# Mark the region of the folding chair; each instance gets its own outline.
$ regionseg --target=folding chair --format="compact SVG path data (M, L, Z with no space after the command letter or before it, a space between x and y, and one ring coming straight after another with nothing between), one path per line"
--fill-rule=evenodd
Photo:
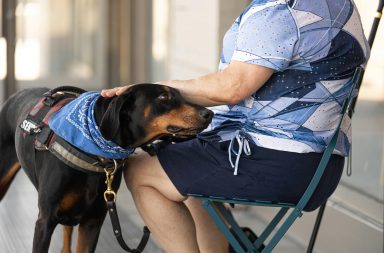
M191 195L196 198L201 199L203 206L237 253L246 253L250 252L261 253L268 253L272 251L297 218L302 216L304 208L315 191L318 184L323 174L337 142L341 124L345 115L352 116L357 97L355 91L359 90L364 72L362 68L358 67L355 72L353 77L350 82L352 82L351 89L348 96L344 102L342 109L342 116L339 121L338 125L322 157L314 175L302 197L297 204L291 203L280 203L243 199L229 199L212 196ZM246 234L240 227L230 212L225 206L226 203L232 205L236 204L247 205L273 207L279 207L280 209L255 242L250 241ZM307 251L312 252L326 204L326 203L320 207ZM378 14L374 21L368 41L371 48L377 30L383 7L384 0L381 0L378 9ZM266 243L267 238L271 239ZM265 244L264 248L260 247Z

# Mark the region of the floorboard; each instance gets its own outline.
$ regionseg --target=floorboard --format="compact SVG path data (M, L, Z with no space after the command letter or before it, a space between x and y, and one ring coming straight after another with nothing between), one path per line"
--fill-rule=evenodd
M26 253L32 251L32 246L34 226L38 214L37 203L37 192L23 171L21 170L16 177L4 199L0 203L0 237L1 253ZM132 205L129 194L125 188L122 187L118 194L118 212L125 240L130 247L136 247L142 235L142 223L138 222L137 213L134 213L134 207L125 205L123 206L119 205L119 200L125 204ZM110 222L109 217L107 217L103 225L96 251L96 253L116 253L125 252L118 244L114 236ZM62 231L61 226L58 226L53 235L49 252L60 252L62 241ZM143 253L163 253L151 239ZM71 249L75 249L75 238ZM127 198L128 202L124 201Z

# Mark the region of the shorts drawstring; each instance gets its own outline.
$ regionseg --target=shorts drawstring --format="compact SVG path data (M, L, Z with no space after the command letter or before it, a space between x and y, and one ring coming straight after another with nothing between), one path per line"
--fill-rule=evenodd
M251 151L248 140L247 140L246 136L242 135L240 131L237 131L235 136L231 139L228 149L229 162L230 162L232 168L234 168L234 175L237 175L239 162L242 152L248 156L251 155ZM233 146L234 140L237 140L239 147L238 151L234 150ZM235 164L233 164L232 159L232 153L236 155L236 159Z

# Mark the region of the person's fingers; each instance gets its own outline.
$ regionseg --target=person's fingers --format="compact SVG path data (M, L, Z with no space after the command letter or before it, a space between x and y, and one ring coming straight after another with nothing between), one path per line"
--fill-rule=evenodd
M122 94L132 86L135 84L130 84L132 85L118 86L114 88L108 89L104 89L100 91L101 96L105 97L109 97L118 96Z
M133 86L131 85L128 85L119 87L118 88L116 91L116 95L118 96L125 92L128 88L129 89L130 86Z
M101 90L101 96L106 97L112 97L118 95L117 92L120 88L123 88L121 87L114 87L116 88L106 89Z
M101 90L100 94L102 95L100 96L107 97L109 92L106 90Z

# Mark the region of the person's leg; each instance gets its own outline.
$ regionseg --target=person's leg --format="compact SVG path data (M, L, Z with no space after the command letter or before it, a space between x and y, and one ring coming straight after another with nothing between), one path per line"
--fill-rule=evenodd
M199 248L201 252L228 252L229 248L228 242L223 234L217 227L202 205L201 201L197 199L193 198L188 198L185 202L195 222L197 237Z
M186 198L179 193L162 168L157 157L151 157L144 153L130 157L128 166L124 174L126 183L131 192L137 208L143 219L153 233L159 243L167 253L179 252L188 253L194 253L199 252L196 234L195 224L191 214L186 206L183 202ZM219 240L212 240L217 242L218 249L209 249L202 248L202 252L226 253L228 251L222 251L222 245L220 245ZM193 217L198 221L196 224L200 231L203 223L201 222L199 212L195 212L196 208L192 208ZM208 227L204 234L209 234Z

